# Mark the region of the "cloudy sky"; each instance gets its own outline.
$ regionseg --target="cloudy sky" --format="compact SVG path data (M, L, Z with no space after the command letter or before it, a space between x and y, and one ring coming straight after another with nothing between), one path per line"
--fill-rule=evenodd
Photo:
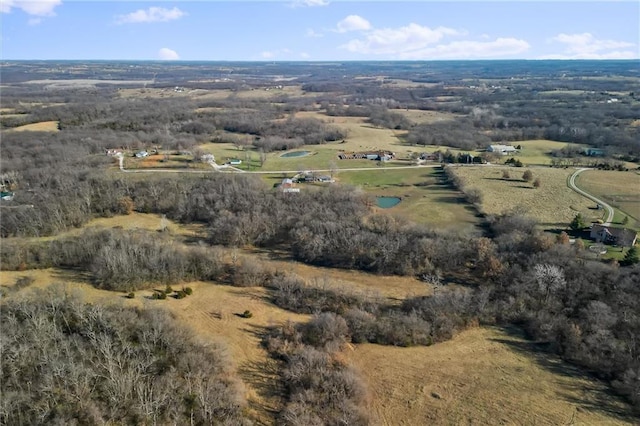
M639 59L640 1L473 1L358 1L352 0L214 1L156 1L0 0L1 59L210 60L273 61L494 59Z

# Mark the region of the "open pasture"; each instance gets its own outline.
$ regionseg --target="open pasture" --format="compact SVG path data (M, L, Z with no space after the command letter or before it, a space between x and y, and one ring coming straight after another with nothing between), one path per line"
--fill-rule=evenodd
M555 150L560 150L566 147L570 147L574 149L582 149L583 145L545 140L528 140L526 141L517 141L505 143L515 146L521 146L520 152L513 157L518 159L526 166L539 166L550 165L552 157L551 152ZM497 162L502 163L512 156L504 156Z
M542 352L515 331L495 328L475 328L463 332L452 340L427 347L402 348L367 344L356 345L354 351L347 351L346 355L364 377L371 392L369 408L375 424L386 425L480 425L491 424L514 425L632 425L638 420L629 416L627 406L611 394L606 386L551 355Z
M59 130L58 126L59 122L57 121L48 121L42 122L28 124L20 126L7 130L8 131L19 132L24 131L47 132L58 132Z
M379 171L346 171L337 173L336 180L343 184L358 186L368 193L374 196L387 196L398 197L402 199L400 203L392 208L379 210L385 213L404 217L412 221L436 227L463 229L470 229L478 223L474 208L467 203L460 192L450 187L444 180L443 172L438 168L425 168L408 169L386 169Z
M403 115L413 122L417 124L428 124L443 121L454 120L459 117L455 114L443 112L427 110L405 109L395 109L390 111L393 112L398 113Z
M576 180L576 184L582 189L605 201L618 210L616 213L616 218L622 219L623 216L629 216L629 222L627 226L636 227L640 227L640 174L636 171L619 172L621 171L588 170L581 173Z
M566 228L578 212L588 221L602 218L602 211L595 210L595 206L593 202L570 189L567 185L567 178L576 170L544 167L521 168L501 166L468 167L460 166L453 166L454 173L459 176L466 188L477 188L482 194L481 210L488 214L501 214L516 208L524 211L539 222L541 226ZM521 178L525 170L531 170L533 174L533 179L539 178L541 182L540 188L534 188L531 182L526 182ZM505 171L509 172L510 178L502 178Z

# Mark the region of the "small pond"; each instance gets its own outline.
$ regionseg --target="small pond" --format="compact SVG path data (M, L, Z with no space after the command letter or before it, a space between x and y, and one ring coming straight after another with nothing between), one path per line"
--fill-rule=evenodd
M284 158L301 157L310 154L310 151L291 151L293 152L288 152L281 155L280 157Z
M379 196L381 197L377 197L376 202L378 207L383 208L390 208L395 206L401 202L401 198L397 197L391 197Z

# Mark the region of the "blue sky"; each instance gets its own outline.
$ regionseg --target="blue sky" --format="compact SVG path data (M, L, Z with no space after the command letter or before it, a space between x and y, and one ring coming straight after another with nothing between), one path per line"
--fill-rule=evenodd
M42 1L0 0L1 59L207 60L254 61L399 60L482 59L639 59L640 1L539 1L535 2L513 1L349 1L341 0L241 1L98 1L46 0Z

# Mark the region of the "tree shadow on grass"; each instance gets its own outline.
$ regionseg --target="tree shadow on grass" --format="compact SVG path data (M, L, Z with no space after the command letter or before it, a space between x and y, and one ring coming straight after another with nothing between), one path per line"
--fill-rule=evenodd
M553 350L549 343L528 340L525 332L517 326L510 325L498 328L512 338L496 338L489 340L500 343L519 353L536 361L539 366L559 376L578 379L572 383L562 383L562 388L566 389L566 392L560 391L556 392L557 396L576 406L578 410L588 410L594 412L598 412L625 422L637 422L638 418L633 416L631 406L613 391L607 383L579 367L561 359ZM577 391L585 394L586 398L579 398L568 391Z
M52 277L62 282L76 282L83 283L91 285L95 287L92 274L88 271L78 268L58 268L52 273Z
M276 424L277 417L285 402L286 398L286 390L280 378L280 374L281 366L279 361L266 355L265 358L260 360L249 360L239 365L238 372L243 382L250 386L256 393L259 398L253 398L249 400L249 405L255 413L263 413L266 418L260 416L254 415L252 419L256 425L269 425ZM249 325L243 330L254 336L259 338L260 342L264 342L269 332L269 327Z

